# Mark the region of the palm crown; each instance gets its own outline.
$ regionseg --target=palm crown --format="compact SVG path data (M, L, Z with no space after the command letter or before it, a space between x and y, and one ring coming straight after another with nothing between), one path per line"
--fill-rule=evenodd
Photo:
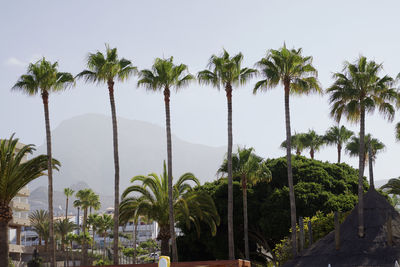
M369 144L371 144L371 152L372 160L376 160L376 154L382 151L384 151L385 147L385 146L382 142L377 139L372 137L371 134L366 134L364 140L365 138L364 145L364 157L363 157L365 161L369 158L367 157L368 153L368 150ZM360 144L360 140L359 136L353 136L346 146L346 151L350 154L348 155L353 156L355 157L359 156Z

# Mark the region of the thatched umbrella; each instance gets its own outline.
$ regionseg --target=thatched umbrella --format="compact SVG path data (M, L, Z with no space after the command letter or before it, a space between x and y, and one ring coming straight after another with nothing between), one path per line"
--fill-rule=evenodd
M356 267L367 266L393 267L400 258L400 215L384 197L372 188L364 195L364 211L365 233L364 238L358 238L357 205L340 226L340 248L336 251L335 240L335 232L333 231L306 250L302 252L300 256L282 266L285 267L317 267L322 266L326 267L329 263L332 267L358 266ZM388 229L388 222L391 215L391 225L392 233L390 236Z

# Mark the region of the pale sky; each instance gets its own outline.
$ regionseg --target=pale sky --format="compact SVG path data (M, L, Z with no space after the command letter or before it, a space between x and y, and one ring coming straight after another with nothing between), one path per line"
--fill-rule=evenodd
M232 54L239 52L244 54L244 66L252 67L270 49L278 49L285 41L288 47L303 47L303 55L312 55L324 89L330 86L332 73L341 70L345 60L353 61L361 54L384 64L383 74L394 76L400 72L399 33L399 19L400 1L265 1L208 0L196 1L185 0L177 1L102 1L98 0L86 1L27 1L3 1L0 6L0 138L9 137L14 131L23 143L43 144L45 137L43 106L40 97L29 97L18 92L11 92L10 88L26 70L27 64L43 56L50 61L59 61L59 70L76 74L85 68L85 58L89 52L104 51L104 43L117 48L120 56L131 60L140 69L149 68L155 58L174 56L175 63L186 63L193 74L205 68L211 54L220 54L223 48ZM280 85L271 91L254 96L251 91L257 79L253 79L248 85L235 89L233 96L233 129L234 143L254 147L261 156L272 158L285 155L278 145L285 139L283 89ZM171 97L172 131L179 137L190 142L216 146L227 145L226 100L224 92L195 83ZM85 113L110 114L107 86L96 86L78 81L73 89L50 96L50 115L52 130L64 120ZM134 77L124 83L116 83L117 116L151 122L164 127L165 119L162 93L150 93L135 86L138 78ZM305 132L312 128L322 135L334 122L329 116L328 96L293 96L291 100L292 131ZM367 116L366 131L386 144L386 151L378 155L375 168L376 179L386 179L400 176L397 165L400 152L400 144L394 141L394 123L400 121L399 114L393 123L386 122L380 115ZM326 147L316 154L316 159L336 162L337 156L335 147ZM343 160L358 168L357 160L344 155ZM342 121L347 127L358 133L359 126Z

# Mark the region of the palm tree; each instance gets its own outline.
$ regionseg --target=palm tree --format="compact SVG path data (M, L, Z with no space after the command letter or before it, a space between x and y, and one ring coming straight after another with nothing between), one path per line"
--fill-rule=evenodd
M42 245L42 240L44 240L47 248L48 238L45 237L48 236L48 227L49 223L48 218L49 216L47 211L42 209L38 210L36 210L29 214L29 216L30 224L34 231L38 234L39 244L40 245Z
M369 157L369 144L371 144L372 152L371 157L374 162L376 158L376 154L384 150L385 146L382 142L377 139L372 137L371 134L366 134L364 140L363 158L364 162L363 163L364 167L367 160ZM348 152L350 156L354 157L358 157L359 156L360 146L360 137L358 136L353 136L346 146L346 152Z
M76 198L77 198L74 202L74 207L80 207L83 211L84 212L83 219L82 229L84 236L86 233L88 212L88 210L90 206L90 199L93 193L94 192L90 189L81 189L83 190L79 190L76 194ZM82 247L83 265L87 266L87 258L88 254L87 249L87 243L85 238L83 238L82 241Z
M333 126L329 128L325 134L324 138L327 144L331 145L335 145L337 146L338 158L338 163L342 162L341 161L341 152L344 144L346 144L348 140L352 137L354 133L346 128L345 126L341 126L341 127L337 126Z
M301 155L302 151L305 149L305 145L303 141L304 140L303 136L306 135L303 133L295 133L295 134L291 136L291 149L295 151L296 155ZM287 145L286 140L285 140L281 143L280 147L286 149Z
M396 140L399 141L400 141L400 122L396 124L396 128L394 129L396 129L395 134Z
M44 175L48 167L47 162L47 156L41 155L25 161L26 156L33 153L35 150L34 145L24 145L21 149L17 149L18 139L14 139L14 134L8 139L4 139L0 140L0 266L8 266L9 262L9 243L8 224L13 219L10 203L17 193L20 190L30 182L39 177ZM51 167L56 169L60 165L59 162L53 159Z
M133 67L131 61L123 58L119 59L116 48L111 48L106 44L106 53L104 54L99 51L89 54L87 60L87 68L89 69L83 71L76 76L79 78L84 78L86 82L89 82L101 84L106 83L108 87L110 102L112 119L113 137L114 159L115 176L114 195L114 236L115 236L113 245L114 255L118 255L118 236L119 192L119 166L118 143L117 123L115 102L114 97L114 84L115 80L124 81L134 74L137 67ZM113 261L116 266L118 263L118 257L114 257Z
M102 215L100 215L96 221L96 225L97 233L104 238L103 252L103 256L105 255L106 247L106 238L108 234L108 230L112 228L114 223L113 219L110 215L104 214Z
M100 200L99 199L99 195L92 192L89 197L89 214L92 214L92 209L97 210L99 210L101 206Z
M173 62L173 57L165 59L156 58L151 70L147 69L140 71L140 78L138 82L138 86L143 86L149 90L154 91L163 91L165 108L166 120L167 146L167 155L169 191L168 198L169 196L170 224L170 229L172 245L172 261L178 261L177 249L175 232L174 228L175 222L172 203L172 143L171 136L170 113L170 92L174 87L176 91L187 86L194 78L191 74L187 73L188 68L185 64L175 65Z
M235 259L233 226L233 191L232 168L232 146L233 142L232 131L232 94L233 86L245 85L257 72L256 70L249 68L242 68L243 55L240 53L231 57L225 49L221 56L212 55L209 60L208 69L198 72L198 79L200 84L211 85L219 90L222 86L225 90L227 99L228 119L228 147L227 151L228 173L228 239L229 259Z
M286 123L286 149L287 167L289 191L291 218L291 226L292 232L291 236L293 256L297 255L296 220L296 208L292 174L291 151L291 137L289 99L290 94L308 94L312 92L322 92L317 77L317 71L312 64L312 56L302 56L302 49L287 49L285 43L284 46L278 50L268 50L266 57L262 58L257 64L261 71L261 75L266 78L257 82L253 91L254 94L261 90L267 90L271 88L275 88L278 84L282 84L284 88L285 121Z
M122 193L121 210L124 219L133 218L138 215L143 215L152 220L156 221L160 228L157 239L161 241L161 255L169 255L168 241L171 237L169 222L169 217L168 178L167 169L164 161L164 170L162 176L152 173L147 176L140 175L132 178L130 183L141 182L141 185L131 185ZM181 176L173 187L173 210L177 222L186 224L190 228L193 224L199 235L200 231L200 221L205 222L210 228L213 236L216 232L216 228L219 223L219 217L216 208L212 199L205 191L194 191L190 183L191 182L198 186L200 185L198 179L191 173L186 173ZM128 196L132 193L136 194L136 196Z
M385 193L396 195L400 195L400 177L396 178L393 178L389 180L386 184L381 187L381 189L388 189L384 191L387 192Z
M52 63L48 61L43 57L43 58L35 63L29 64L26 74L22 75L13 87L12 90L19 90L31 97L40 93L43 100L46 131L48 166L47 168L48 172L48 204L50 227L50 250L51 266L55 267L55 246L54 237L53 214L53 189L52 166L51 134L50 129L49 109L48 105L50 92L61 91L74 84L74 77L69 73L58 71L58 62Z
M69 197L73 195L74 191L73 189L69 188L64 188L64 194L66 197L66 217L65 217L67 220L68 216L68 205Z
M71 232L77 228L77 226L72 222L67 219L60 219L54 222L56 223L54 225L55 229L55 233L59 235L61 239L61 250L64 251L65 249L66 238L67 234Z
M324 137L320 135L319 135L313 130L309 130L307 134L306 132L302 137L302 143L303 143L305 148L309 148L310 150L310 155L311 159L314 159L315 152L319 151L319 150L325 143Z
M378 64L374 61L368 61L366 57L360 56L354 64L345 61L343 73L334 73L333 77L336 82L326 91L330 94L331 112L331 116L335 118L338 123L344 114L348 120L352 122L360 122L359 162L358 209L358 233L359 237L364 237L363 194L363 182L365 147L364 141L365 131L365 119L366 113L373 113L377 108L389 121L393 120L395 111L393 104L396 100L398 96L395 89L391 88L395 80L388 76L379 77L379 72L383 69L382 64Z
M95 243L95 234L97 230L98 221L100 216L101 215L95 214L90 214L88 217L87 223L92 229L92 237L93 241L92 248L92 254L94 249Z
M125 203L123 205L121 201L121 205L119 223L122 225L126 224L132 220L133 220L134 225L133 236L133 246L134 250L133 259L134 264L136 264L137 248L136 244L137 238L137 226L139 222L139 218L140 216L138 213L138 207L137 209L139 202L137 201L133 201L133 199L132 199L128 201L123 202Z
M255 154L253 148L238 148L237 153L232 154L232 168L233 176L241 179L243 198L243 208L244 230L245 256L246 260L250 260L249 251L248 222L247 207L247 188L249 185L253 185L262 180L271 179L271 173L265 163L263 159ZM225 159L222 165L217 172L221 173L227 173L227 160Z

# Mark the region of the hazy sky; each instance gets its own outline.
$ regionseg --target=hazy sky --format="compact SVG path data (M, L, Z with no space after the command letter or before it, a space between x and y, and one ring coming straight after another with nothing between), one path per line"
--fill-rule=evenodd
M400 9L400 1L233 1L204 0L200 1L110 1L27 1L3 1L0 6L0 137L7 137L14 132L25 143L43 144L45 137L43 107L40 97L31 97L9 90L20 75L25 73L27 64L43 56L50 60L59 62L59 70L76 74L85 68L85 58L89 52L104 51L105 42L118 49L119 55L131 60L140 69L150 67L156 57L174 56L175 63L186 63L193 74L205 68L211 54L219 54L224 47L232 54L240 52L244 54L244 66L253 66L270 48L278 49L285 41L288 47L302 47L304 55L312 55L323 88L327 88L332 82L332 72L340 71L345 60L353 61L361 54L384 64L383 74L394 76L400 72L399 33L398 13ZM256 80L252 80L247 86L236 88L233 94L233 129L234 143L255 147L257 153L265 157L279 157L286 153L278 147L285 137L283 91L282 87L254 96L251 91ZM195 84L171 96L172 132L187 141L215 146L226 145L227 140L226 111L226 100L224 92ZM74 89L50 96L50 113L52 130L63 120L82 114L91 113L110 114L107 86L96 86L78 81ZM163 126L165 122L163 96L159 93L150 93L141 88L137 89L135 77L124 83L116 83L115 96L118 116L151 122ZM330 118L327 96L291 97L292 132L304 132L311 128L322 134L335 122ZM376 179L397 178L400 174L397 166L400 152L400 144L394 141L394 122L400 121L398 114L393 123L386 122L380 115L367 116L366 130L385 143L387 147L386 151L378 156L376 163ZM337 157L335 147L326 147L316 154L316 158L335 162ZM345 155L344 160L357 167L357 159L350 159ZM358 131L358 125L351 125L343 121L351 130Z

